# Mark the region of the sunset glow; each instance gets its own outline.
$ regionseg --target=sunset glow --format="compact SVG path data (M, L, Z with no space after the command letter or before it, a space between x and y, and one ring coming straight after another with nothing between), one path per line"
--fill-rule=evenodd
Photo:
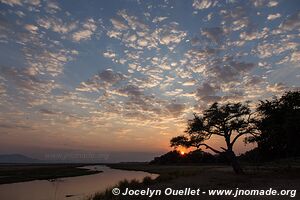
M253 1L182 0L148 1L130 0L92 1L41 1L1 0L0 69L0 151L5 153L20 152L31 154L68 151L101 152L166 152L171 150L169 142L171 138L184 133L187 120L192 117L193 112L200 113L215 101L223 102L252 101L255 105L259 99L270 98L274 95L281 95L284 91L299 88L300 68L299 32L300 28L300 5L298 1L291 0ZM239 142L236 146L238 154L254 147ZM214 146L222 146L223 141L213 137L209 142ZM184 151L179 152L184 155Z

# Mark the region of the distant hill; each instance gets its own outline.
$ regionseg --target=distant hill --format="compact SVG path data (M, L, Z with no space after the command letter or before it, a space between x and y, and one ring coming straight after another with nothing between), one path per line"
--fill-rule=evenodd
M40 160L31 158L20 154L3 154L1 155L0 153L0 163L34 163L41 162Z

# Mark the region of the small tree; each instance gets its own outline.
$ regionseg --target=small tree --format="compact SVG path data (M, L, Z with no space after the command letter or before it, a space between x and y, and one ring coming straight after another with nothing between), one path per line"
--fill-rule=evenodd
M180 146L189 147L194 147L199 148L200 146L204 146L209 149L216 153L220 153L225 152L228 158L232 165L234 172L238 174L244 173L239 163L233 150L233 146L238 139L242 136L249 134L256 135L257 133L256 124L249 107L247 104L235 103L228 103L224 105L220 106L218 103L214 103L209 109L205 110L202 116L194 114L194 118L188 121L188 125L186 131L185 130L186 135L183 135L172 138L170 142L172 147ZM221 150L218 150L212 147L205 143L205 141L210 139L214 135L219 136L224 138L226 144L226 148L220 146Z

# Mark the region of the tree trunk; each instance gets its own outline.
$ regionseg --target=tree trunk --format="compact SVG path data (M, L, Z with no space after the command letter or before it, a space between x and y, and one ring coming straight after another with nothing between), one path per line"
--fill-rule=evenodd
M239 163L235 154L232 150L228 150L227 153L228 158L231 163L232 166L235 173L238 174L244 174L244 172L242 168L241 167L240 163Z

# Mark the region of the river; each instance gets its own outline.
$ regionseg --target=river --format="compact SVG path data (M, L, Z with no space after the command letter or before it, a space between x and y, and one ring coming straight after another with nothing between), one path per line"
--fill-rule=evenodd
M0 185L0 199L3 200L84 200L87 196L92 195L97 192L103 191L107 188L115 185L120 181L125 179L129 180L136 179L140 181L145 177L148 176L155 179L158 175L140 171L131 171L112 169L108 167L101 165L97 165L93 166L89 166L85 167L91 170L100 170L104 172L96 174L89 175L65 178L60 178L53 182L46 180L38 180L18 183L6 184Z

